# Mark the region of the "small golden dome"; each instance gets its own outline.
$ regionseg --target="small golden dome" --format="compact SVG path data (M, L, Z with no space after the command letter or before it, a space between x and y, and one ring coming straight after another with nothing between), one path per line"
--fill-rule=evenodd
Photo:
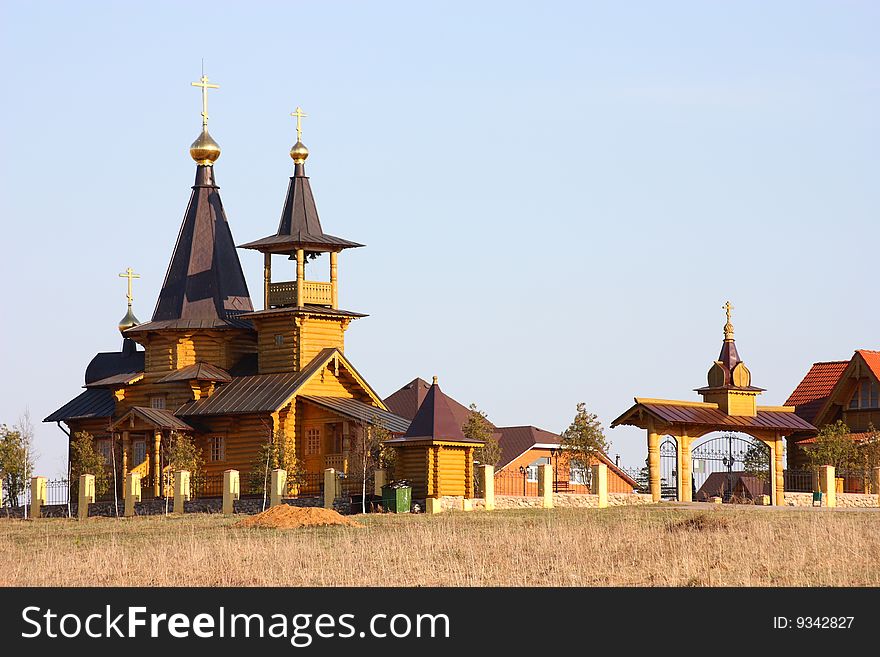
M220 147L213 139L208 132L207 127L203 127L202 131L198 138L193 142L190 148L190 156L200 165L211 166L219 158L221 151Z
M119 323L118 327L121 333L127 329L139 325L140 323L139 321L133 313L130 304L128 310L126 314Z
M306 146L301 141L297 141L290 151L290 155L295 164L302 164L307 159L309 152Z

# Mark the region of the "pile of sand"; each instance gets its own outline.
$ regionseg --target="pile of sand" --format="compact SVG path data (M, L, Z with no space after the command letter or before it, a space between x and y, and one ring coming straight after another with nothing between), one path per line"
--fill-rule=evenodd
M351 519L343 516L334 510L314 507L296 507L284 504L270 508L256 515L245 518L234 525L235 527L250 528L254 527L284 529L317 526L339 525L359 527L363 526Z

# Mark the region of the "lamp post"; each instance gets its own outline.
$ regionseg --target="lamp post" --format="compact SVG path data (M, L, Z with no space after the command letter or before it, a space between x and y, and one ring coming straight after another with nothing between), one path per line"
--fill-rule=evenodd
M523 465L519 466L519 470L522 476L523 488L523 496L526 497L526 486L527 476L526 478L527 468Z

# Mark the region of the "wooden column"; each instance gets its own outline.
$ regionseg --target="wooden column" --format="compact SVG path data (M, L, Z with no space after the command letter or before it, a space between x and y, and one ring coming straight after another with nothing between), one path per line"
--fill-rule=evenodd
M330 271L331 293L331 307L334 309L338 309L338 280L337 276L338 252L330 252Z
M303 307L304 283L304 273L305 269L304 258L304 249L297 249L296 254L297 269L296 286L297 296L296 303L297 307Z
M128 431L122 431L122 475L123 481L129 471L130 451L130 440Z
M775 465L774 471L775 485L775 494L773 500L773 504L777 506L785 506L784 487L784 465L783 461L784 453L783 437L777 436L774 443L773 453Z
M270 301L269 297L270 293L271 273L271 253L264 253L264 309L270 309Z
M683 469L682 467L683 459L682 440L680 436L676 436L676 501L680 502L684 500L683 477Z
M153 464L153 481L154 497L159 498L161 495L162 474L160 471L160 459L161 437L161 431L157 430L154 433L154 447L152 456Z
M689 502L693 501L693 482L692 467L691 444L691 439L687 434L687 432L683 432L683 435L678 438L681 446L679 469L681 472L681 501Z
M659 437L657 433L648 429L648 461L650 490L653 502L659 502L661 498L661 481L659 445Z
M473 456L474 448L468 446L465 450L465 499L471 499L474 497L473 478Z

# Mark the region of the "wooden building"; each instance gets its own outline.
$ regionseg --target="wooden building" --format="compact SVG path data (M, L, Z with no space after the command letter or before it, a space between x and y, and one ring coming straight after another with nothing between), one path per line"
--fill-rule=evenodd
M820 429L841 419L850 429L853 440L860 441L868 438L871 428L880 429L880 351L856 350L850 360L818 362L813 364L803 379L788 398L786 405L794 407L798 416ZM788 468L794 469L806 468L809 463L804 447L816 441L811 432L799 432L788 436Z
M203 129L189 151L196 163L195 182L151 321L139 324L130 309L120 326L124 345L119 352L97 354L85 371L85 391L43 420L67 424L70 433L89 431L106 457L113 453L121 472L138 471L146 478L145 494L161 495L159 473L165 469L164 449L172 432L190 434L202 449L209 477L234 468L246 473L265 444L283 440L288 458L315 475L330 467L346 472L353 438L377 417L394 435L405 432L410 422L388 411L378 395L345 355L344 335L351 322L365 315L339 307L337 275L339 253L362 245L323 232L305 166L308 151L301 141L301 110L297 109L297 142L290 151L294 166L276 233L241 246L264 253L263 310L254 310L216 182L214 165L221 151L207 130L207 77L195 84L203 89ZM272 277L273 258L295 262L295 278L275 282ZM327 280L307 276L307 266L326 254Z
M458 496L469 499L474 497L474 450L484 443L464 437L461 425L452 410L451 400L444 395L434 376L434 381L421 403L405 434L385 441L385 445L395 449L395 478L407 480L411 483L413 498L418 499Z

